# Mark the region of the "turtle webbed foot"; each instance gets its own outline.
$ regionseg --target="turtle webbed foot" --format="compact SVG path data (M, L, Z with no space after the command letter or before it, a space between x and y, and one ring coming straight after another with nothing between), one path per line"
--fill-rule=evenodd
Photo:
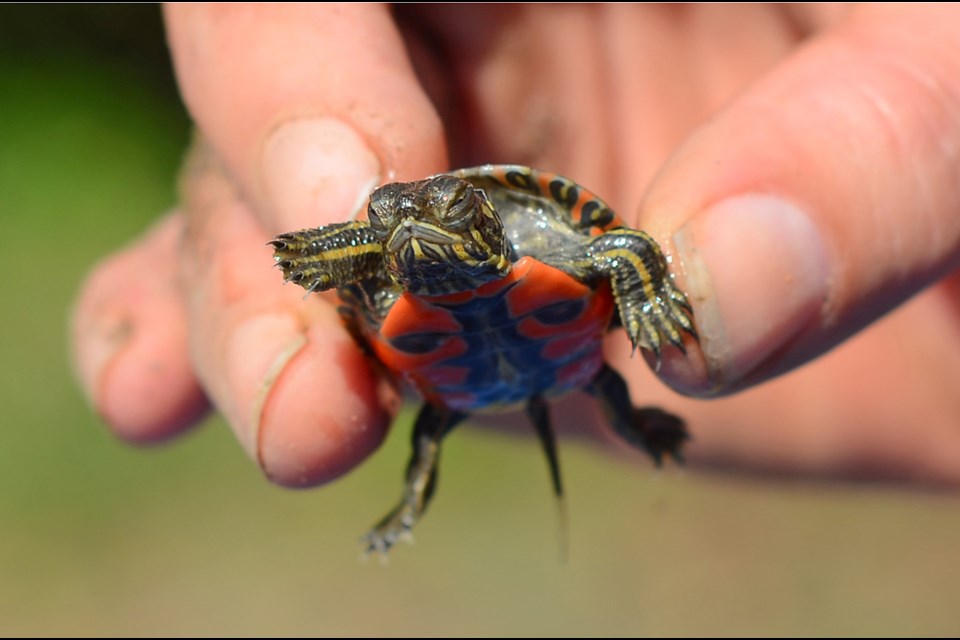
M654 407L636 408L632 405L628 387L622 376L609 366L604 365L588 389L598 400L612 428L624 441L648 454L657 466L661 465L664 457L668 456L681 463L683 459L681 448L690 437L683 420L672 414Z
M682 448L685 442L691 438L682 419L655 407L633 409L633 424L643 448L653 459L657 466L662 466L663 456L669 456L680 464L684 463Z
M361 542L364 546L364 555L368 556L372 553L376 553L385 558L391 548L399 541L403 541L413 544L412 529L418 518L416 511L412 505L405 501L389 513L368 532L361 537Z

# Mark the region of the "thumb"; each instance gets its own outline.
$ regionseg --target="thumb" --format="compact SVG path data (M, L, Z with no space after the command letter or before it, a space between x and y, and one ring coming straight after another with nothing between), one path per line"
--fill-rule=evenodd
M843 25L811 42L687 140L652 184L640 213L648 228L675 229L673 244L695 310L705 367L684 369L677 361L668 362L663 376L678 390L702 396L733 392L789 370L826 351L957 266L960 241L960 57L957 7L861 6Z

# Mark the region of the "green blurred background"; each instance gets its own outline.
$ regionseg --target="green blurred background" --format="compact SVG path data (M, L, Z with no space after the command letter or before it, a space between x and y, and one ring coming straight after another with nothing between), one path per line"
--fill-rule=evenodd
M559 563L555 518L545 469L535 441L466 428L448 442L442 489L412 548L398 548L387 567L359 562L358 536L397 497L408 437L398 429L374 459L343 480L318 491L294 492L272 487L242 453L219 418L175 444L140 451L115 441L83 402L68 367L67 315L80 279L97 258L129 241L174 201L174 175L190 131L169 68L156 6L29 7L0 7L0 285L2 289L0 397L0 634L209 635L558 635L805 634L956 635L960 630L960 499L951 495L867 485L811 484L670 470L655 476L646 465L611 457L580 443L562 442L571 524L569 560Z

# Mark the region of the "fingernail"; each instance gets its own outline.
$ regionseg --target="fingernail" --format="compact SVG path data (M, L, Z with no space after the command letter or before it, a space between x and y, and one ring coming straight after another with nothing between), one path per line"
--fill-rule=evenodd
M380 161L356 130L342 121L334 118L321 118L312 120L296 120L285 124L272 133L265 144L261 159L261 180L267 201L283 230L323 225L332 222L353 219L371 192L380 182L381 168Z
M283 486L302 487L326 483L344 474L365 458L382 443L391 417L377 402L378 385L365 355L343 330L333 331L327 322L319 322L309 328L304 345L276 360L258 405L257 460L264 474L272 481Z
M242 406L227 405L219 407L236 430L238 438L252 458L262 464L259 448L263 406L265 399L285 366L306 344L306 340L295 318L287 314L278 313L253 316L235 328L228 345L226 354L227 388L221 396L226 399L242 399L253 404Z
M709 386L717 393L730 390L766 366L799 331L820 317L827 299L830 271L829 256L817 229L808 215L796 205L777 197L761 194L747 194L721 201L690 220L672 238L686 273L686 286L695 308L697 325L708 370Z
M133 336L133 323L129 317L110 313L106 317L90 314L94 317L85 317L77 321L77 326L74 330L74 341L78 346L74 364L79 380L87 398L94 408L98 408L102 405L103 386L102 382L105 373L120 351L129 344Z

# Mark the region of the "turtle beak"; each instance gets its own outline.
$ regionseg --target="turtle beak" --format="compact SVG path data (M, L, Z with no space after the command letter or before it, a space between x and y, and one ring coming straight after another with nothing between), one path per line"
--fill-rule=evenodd
M416 239L420 243L443 245L449 245L462 242L462 238L458 235L431 224L416 220L412 218L406 218L398 225L391 235L386 244L386 251L397 252L405 245Z

